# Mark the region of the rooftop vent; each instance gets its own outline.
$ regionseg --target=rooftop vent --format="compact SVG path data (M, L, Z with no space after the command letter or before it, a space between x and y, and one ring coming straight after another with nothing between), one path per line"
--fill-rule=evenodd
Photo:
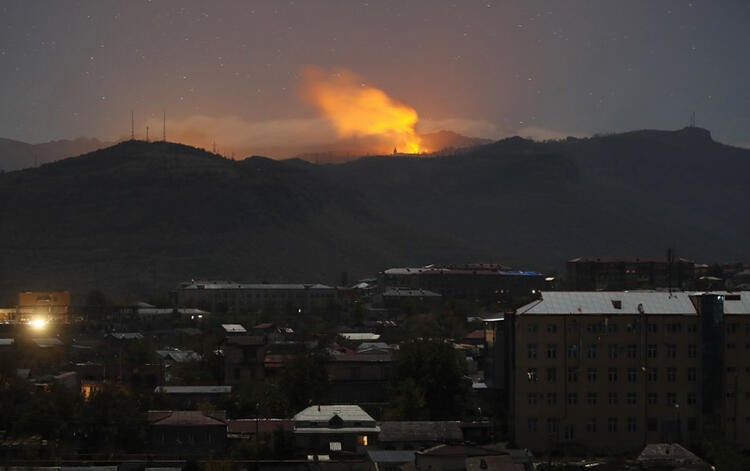
M622 301L620 300L611 300L612 305L614 309L622 309Z

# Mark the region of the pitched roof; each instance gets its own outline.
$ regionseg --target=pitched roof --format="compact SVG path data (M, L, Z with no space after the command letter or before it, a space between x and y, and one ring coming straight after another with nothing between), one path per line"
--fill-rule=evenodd
M215 417L201 411L148 411L148 418L150 423L154 426L211 426L226 425L225 421L220 418ZM223 411L217 411L217 416L222 417Z
M280 429L284 431L289 432L293 430L293 421L289 419L267 418L262 418L260 419L237 419L228 421L228 434L253 434L257 432L260 433L271 433Z
M645 314L697 315L697 311L690 298L688 293L682 292L632 291L594 292L576 292L551 291L542 293L541 299L532 302L518 309L517 314L522 315L545 314L639 314L639 305L643 310Z
M205 386L159 386L155 387L154 392L158 393L173 394L230 394L232 390L232 386L218 385L209 385Z
M379 423L381 430L379 437L379 442L458 442L463 441L463 435L459 421L385 421Z
M294 415L294 422L327 422L336 415L345 421L356 421L363 422L367 421L374 422L374 419L368 414L358 405L350 405L318 405L310 406Z

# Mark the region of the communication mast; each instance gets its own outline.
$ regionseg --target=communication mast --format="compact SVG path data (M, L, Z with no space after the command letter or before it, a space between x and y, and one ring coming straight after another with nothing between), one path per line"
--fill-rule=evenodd
M146 129L146 142L149 142L149 127L147 124Z
M165 143L166 141L166 114L164 110L163 115L163 135L162 139Z
M691 114L690 123L690 127L693 128L695 127L695 112L692 112Z
M134 133L134 113L132 109L131 111L131 140L135 140Z

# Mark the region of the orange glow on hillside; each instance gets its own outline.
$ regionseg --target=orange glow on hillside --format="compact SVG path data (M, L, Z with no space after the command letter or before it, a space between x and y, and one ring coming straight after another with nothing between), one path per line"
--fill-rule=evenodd
M384 91L366 84L356 74L339 68L329 71L314 67L308 67L303 72L302 92L305 99L317 107L321 112L334 126L340 138L376 138L378 145L377 153L389 153L395 148L401 153L415 154L426 150L420 147L421 141L415 130L415 126L418 120L418 115L415 109L391 98Z

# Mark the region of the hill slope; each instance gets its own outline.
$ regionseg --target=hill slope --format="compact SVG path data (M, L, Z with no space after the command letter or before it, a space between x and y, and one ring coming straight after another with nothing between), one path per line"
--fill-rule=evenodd
M717 144L706 131L692 128L679 131L647 131L544 143L512 138L442 157L420 158L389 156L365 158L339 165L316 165L297 160L277 161L256 157L237 162L180 144L129 142L71 159L0 176L0 291L9 297L18 289L66 288L80 292L96 286L117 294L139 296L153 289L164 291L182 280L199 277L230 278L245 281L318 281L336 284L345 270L352 280L396 265L488 261L544 270L561 267L567 259L581 255L662 256L670 246L681 256L703 261L749 259L750 220L744 213L750 162L750 151Z
M0 290L13 294L14 290L58 287L84 291L96 286L119 294L134 294L172 288L180 281L196 277L227 278L254 281L325 281L335 283L345 270L355 277L387 264L419 260L456 248L449 238L429 235L414 237L420 230L385 215L354 191L346 190L315 175L300 166L258 157L236 162L191 147L167 143L124 142L108 149L0 176ZM474 257L479 253L466 248L464 256Z

